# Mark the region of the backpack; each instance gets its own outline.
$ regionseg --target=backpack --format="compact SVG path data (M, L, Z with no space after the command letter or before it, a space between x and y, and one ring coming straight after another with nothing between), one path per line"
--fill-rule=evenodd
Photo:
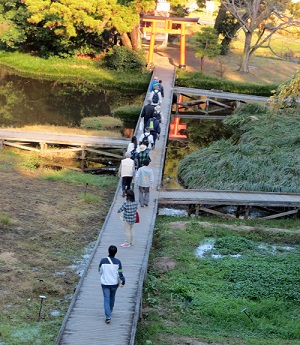
M156 118L159 122L160 124L161 122L161 111L154 110L156 111L154 113Z
M136 148L135 148L133 149L132 149L130 153L131 155L131 159L134 160L135 160L136 152Z
M150 131L153 130L154 130L154 120L152 119L150 119L149 126Z
M154 93L152 97L152 103L154 104L158 104L159 102L159 97L158 92L160 91L155 91L154 89Z
M148 149L149 143L149 142L148 138L150 134L146 135L145 133L141 143L142 144L146 146Z

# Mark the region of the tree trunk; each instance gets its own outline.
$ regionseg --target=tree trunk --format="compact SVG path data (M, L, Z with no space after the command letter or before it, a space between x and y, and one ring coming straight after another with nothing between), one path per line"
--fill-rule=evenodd
M136 24L133 28L130 34L131 40L131 42L133 50L137 50L141 49L141 45L140 30L140 25L138 24Z
M201 74L203 72L204 60L204 56L201 56L200 61L200 68Z
M120 35L122 44L124 46L131 50L133 49L132 45L127 33L124 33Z
M222 4L219 7L218 13L216 18L214 28L217 32L218 34L222 33L222 29L221 28L223 23L225 22L226 18L226 9Z
M249 67L250 51L251 44L252 38L253 33L248 31L246 32L245 33L245 37L244 50L241 63L240 70L241 73L249 73Z

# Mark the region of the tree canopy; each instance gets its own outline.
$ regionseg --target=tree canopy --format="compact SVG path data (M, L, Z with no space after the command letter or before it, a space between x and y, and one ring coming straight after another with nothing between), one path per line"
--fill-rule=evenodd
M270 0L266 1L262 0L221 0L222 6L233 15L239 25L245 34L244 52L240 68L241 72L249 73L249 60L251 55L260 47L270 47L270 39L275 32L279 30L285 30L293 26L299 27L300 23L299 18L299 12L298 7L293 4L292 0Z
M34 51L42 55L53 54L63 55L86 49L103 50L104 32L110 32L110 36L118 34L123 45L131 49L139 49L139 14L143 11L153 10L155 6L154 0L137 0L120 2L116 0L58 0L54 1L48 0L0 0L0 41L4 47ZM117 41L112 39L114 45Z

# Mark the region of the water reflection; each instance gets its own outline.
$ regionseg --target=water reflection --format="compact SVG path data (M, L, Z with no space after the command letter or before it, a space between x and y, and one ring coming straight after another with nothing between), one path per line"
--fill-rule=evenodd
M112 110L125 105L138 105L143 104L144 94L118 92L117 90L101 90L98 85L78 83L67 83L55 81L40 80L20 77L4 69L0 69L0 106L2 110L0 113L0 125L5 126L12 126L16 127L20 126L37 124L40 125L47 124L52 125L71 126L69 127L79 126L80 122L83 117L88 117L110 115Z

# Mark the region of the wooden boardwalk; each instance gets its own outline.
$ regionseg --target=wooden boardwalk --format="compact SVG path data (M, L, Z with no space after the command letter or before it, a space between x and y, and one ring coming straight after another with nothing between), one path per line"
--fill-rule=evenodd
M276 218L298 213L300 212L300 194L281 193L261 192L224 191L216 190L173 190L159 190L159 204L161 205L165 204L188 205L195 205L195 213L197 217L199 212L200 211L226 217L235 217L234 215L230 215L216 210L214 206L240 206L244 207L238 212L245 214L247 219L251 207L256 207L267 208L272 214L262 218L267 219ZM276 208L287 208L284 210L277 211ZM270 210L273 206L274 209Z
M9 129L0 128L0 142L2 142L2 145L8 145L13 146L17 141L21 147L22 143L33 143L54 144L84 147L93 147L98 146L102 147L119 148L126 148L130 140L125 138L119 139L101 137L95 136L81 135L43 132L25 131Z
M92 256L81 278L55 344L86 345L102 344L121 345L134 344L135 333L139 315L144 277L147 269L149 252L152 244L152 235L157 212L158 190L161 181L169 124L169 116L172 104L172 88L174 84L175 74L174 67L168 65L164 67L156 67L153 76L157 76L162 79L165 90L165 95L162 106L164 117L160 139L156 144L156 148L150 152L151 160L150 165L154 171L155 179L154 189L150 193L150 203L148 207L139 208L141 223L135 225L135 246L128 248L123 248L119 245L124 242L124 232L122 223L117 212L124 200L121 196L121 191L119 186L104 224L102 228ZM105 324L102 292L98 270L98 265L102 257L107 256L107 250L110 244L116 244L118 248L117 257L121 259L126 280L126 284L124 288L118 290L111 324ZM136 188L136 196L138 195Z
M225 117L224 113L231 113L243 103L260 103L268 107L270 102L269 98L259 96L224 92L221 90L210 90L179 87L175 87L173 91L177 96L176 109L175 107L174 115L183 118L206 119L221 119ZM217 115L213 114L217 113Z

